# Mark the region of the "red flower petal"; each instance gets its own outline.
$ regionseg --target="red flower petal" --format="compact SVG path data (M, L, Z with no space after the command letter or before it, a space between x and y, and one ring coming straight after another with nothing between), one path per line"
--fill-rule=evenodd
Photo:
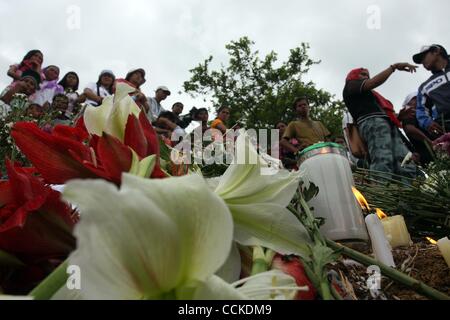
M154 129L144 113L140 111L139 117L139 121L144 132L144 134L147 140L147 154L145 155L149 155L156 154L158 157L158 162L159 160L159 141L156 133Z
M139 121L133 113L128 116L126 127L125 129L124 144L128 146L136 152L140 158L145 158L148 154L147 155L148 144L147 139L144 133L144 131Z
M57 137L68 138L79 142L83 142L88 139L89 135L86 131L81 128L76 127L72 127L64 125L56 125L53 130L53 136Z
M40 259L45 255L61 255L68 254L75 246L75 240L72 234L73 222L71 208L60 200L60 193L45 185L39 178L28 173L23 168L13 165L8 161L7 166L9 181L1 184L2 189L8 188L10 190L2 190L11 195L9 198L10 202L3 204L0 209L0 249L15 254L23 255L29 259Z
M101 162L106 173L110 175L113 181L114 182L120 184L122 172L129 172L131 167L132 159L132 153L130 148L126 146L118 139L106 133L103 133L103 136L99 139L97 147L97 152L98 158Z
M73 158L69 151L70 150L78 155L80 159L90 160L90 152L88 147L77 141L59 136L54 136L41 130L35 123L18 122L13 126L11 134L20 149L49 183L60 184L64 183L68 180L75 178L94 178L95 176L80 163L80 161Z

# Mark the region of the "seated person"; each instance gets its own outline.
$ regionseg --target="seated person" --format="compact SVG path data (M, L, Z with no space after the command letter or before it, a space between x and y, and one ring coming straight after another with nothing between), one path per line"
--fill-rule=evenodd
M430 150L432 150L432 144L431 135L426 131L419 127L419 123L416 117L402 119L402 125L405 133L413 146L415 152L419 154L420 159L419 161L421 165L425 165L433 160L433 155ZM416 112L417 94L416 92L407 96L403 104L403 110L411 110L414 115Z
M13 109L17 109L26 110L29 105L29 97L33 95L36 91L39 86L40 80L40 75L36 72L31 70L27 70L22 73L20 80L15 82L9 86L1 93L0 98L0 117L6 117L9 112Z
M227 122L230 117L230 108L226 106L221 106L218 110L217 116L215 120L211 123L211 128L214 129L220 130L223 136L224 135L228 129L226 123L227 125Z
M93 106L97 106L101 105L104 98L113 94L113 90L115 78L114 73L110 70L103 70L100 74L97 83L89 83L84 90L84 93L87 98L86 101L87 104Z
M309 118L309 103L307 97L302 97L295 100L294 105L298 118L297 120L290 123L286 129L281 142L282 146L291 152L296 153L311 145L321 142L329 141L330 135L331 135L327 128L319 121L314 121ZM288 141L295 138L299 142L299 146L293 145Z
M13 78L13 82L20 80L24 71L31 70L36 72L40 75L41 81L45 79L45 76L41 69L43 61L43 53L39 50L31 50L23 57L22 61L18 64L11 65L7 73L7 75Z
M44 115L44 111L42 107L38 104L33 103L29 105L25 112L27 114L25 115L34 119L39 119Z
M69 106L69 98L64 94L59 94L55 96L51 105L51 110L56 113L55 117L52 121L52 125L53 127L58 124L69 125L71 125L71 118L67 116L66 112Z
M201 122L202 130L203 135L209 128L208 124L209 114L207 109L205 108L198 108L200 109L196 109L196 111L194 115L194 120L200 122Z
M81 109L81 103L85 102L86 96L83 94L80 95L77 91L79 87L79 79L78 74L73 71L69 71L71 72L66 73L62 79L59 83L63 87L65 95L69 98L69 106L66 113L69 118L73 114L77 114Z
M283 165L286 169L291 170L293 169L296 170L298 169L297 164L297 160L295 154L286 148L282 146L281 141L283 140L283 136L286 130L287 126L286 122L280 121L276 124L275 128L279 130L279 136L280 140L278 144L278 145L273 146L272 148L278 148L279 156L280 160L281 160ZM289 141L289 143L295 147L298 147L298 141L294 138Z
M34 103L36 103L42 106L46 109L49 107L52 102L55 95L62 93L64 93L64 88L58 84L59 74L59 67L51 65L44 69L45 79L40 86L40 88L32 99Z
M168 139L172 140L172 142L177 142L185 136L185 131L175 123L176 121L176 116L170 111L164 111L160 113L157 119L154 123L155 131L163 136Z

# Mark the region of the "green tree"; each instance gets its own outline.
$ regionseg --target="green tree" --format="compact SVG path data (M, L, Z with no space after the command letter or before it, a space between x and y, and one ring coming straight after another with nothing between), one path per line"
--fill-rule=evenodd
M237 41L233 41L225 46L228 52L229 58L228 66L223 66L218 70L211 70L212 55L190 71L191 79L185 82L183 86L185 91L193 97L211 97L212 103L217 108L222 105L230 106L232 110L231 119L231 126L238 121L248 128L273 128L276 122L280 120L288 122L294 118L293 101L300 96L307 96L310 102L312 118L323 122L334 136L342 135L341 124L344 105L341 101L336 101L331 94L323 90L318 90L313 82L304 82L302 79L312 66L321 62L312 60L308 55L309 44L304 43L291 50L288 59L279 66L275 66L277 59L277 54L273 51L261 58L258 51L253 50L254 42L245 36Z

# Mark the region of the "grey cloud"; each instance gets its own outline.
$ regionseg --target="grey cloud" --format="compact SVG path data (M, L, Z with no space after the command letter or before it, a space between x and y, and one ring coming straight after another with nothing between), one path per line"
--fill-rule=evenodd
M128 70L135 67L144 67L148 73L148 80L143 88L147 95L152 95L155 88L162 84L168 86L174 94L164 102L166 107L179 100L184 101L186 106L205 105L201 99L194 100L186 95L178 95L183 83L189 76L189 70L208 56L213 54L216 67L226 62L225 44L247 34L255 43L262 54L275 50L281 61L287 57L290 49L297 46L302 42L309 42L311 46L310 54L313 58L322 60L321 64L312 68L308 77L320 87L331 92L340 98L345 76L351 68L364 66L370 69L373 74L395 62L410 61L412 55L422 44L438 42L450 48L446 30L450 29L448 15L450 3L444 0L425 1L349 0L331 1L257 0L208 1L204 0L166 1L159 0L109 1L66 0L62 1L39 0L0 1L0 17L2 24L0 31L0 86L5 87L11 80L5 75L9 64L18 62L29 49L40 48L45 54L45 64L50 63L60 65L63 73L73 69L79 73L82 85L95 80L101 69L110 68L119 76L124 77ZM379 91L394 102L397 109L405 96L429 76L423 69L416 74L410 75L397 72ZM366 23L369 16L366 11L369 5L378 5L381 11L381 30L368 30ZM67 8L71 5L77 5L81 10L81 30L71 30L67 28Z

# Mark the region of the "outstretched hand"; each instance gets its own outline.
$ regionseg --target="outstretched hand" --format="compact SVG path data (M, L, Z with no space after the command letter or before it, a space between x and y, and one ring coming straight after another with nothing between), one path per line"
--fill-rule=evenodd
M396 70L404 71L412 73L416 72L417 66L409 64L410 63L397 63L392 66L394 66Z

